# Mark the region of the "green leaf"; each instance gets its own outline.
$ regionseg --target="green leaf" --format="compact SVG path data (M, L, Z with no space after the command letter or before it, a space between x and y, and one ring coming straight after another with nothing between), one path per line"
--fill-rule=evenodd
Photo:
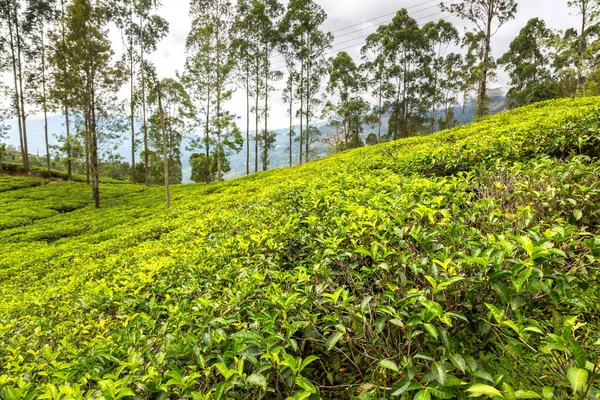
M318 358L317 356L311 355L307 357L302 361L301 366L299 372L300 372L307 366L311 363L319 359Z
M464 374L465 372L466 374L466 363L463 357L459 354L451 354L449 357L453 365Z
M392 396L396 397L400 396L407 391L407 390L411 384L411 382L410 381L405 379L400 381L393 385L391 395Z
M429 389L426 388L426 389L420 391L414 396L413 400L429 400L431 399L431 395Z
M583 390L587 386L588 373L585 369L577 368L573 367L568 370L567 376L572 388L573 392L576 393Z
M493 305L491 304L485 303L486 307L491 311L492 315L496 321L496 322L500 324L504 320L504 316L505 314L504 310L500 310Z
M326 347L329 352L337 343L343 336L342 332L336 331L329 336L326 342Z
M515 400L518 398L517 397L514 390L511 386L506 383L503 383L502 388L503 388L502 392L506 400Z
M438 338L438 332L435 326L431 324L427 323L425 323L424 326L425 328L432 337L437 340Z
M527 268L522 271L519 274L517 278L514 282L515 287L518 293L520 293L523 285L529 278L532 274L533 273L533 269L531 268Z
M578 209L576 209L573 211L573 215L576 220L581 220L583 216L583 214L582 210Z
M443 314L443 310L441 305L438 303L433 301L425 300L421 300L420 302L425 308L436 316L439 317Z
M445 366L441 363L435 362L432 367L432 369L434 373L435 378L441 385L445 385L447 376L447 372Z
M455 399L456 397L454 394L443 391L432 387L428 387L428 389L435 398L442 399Z
M546 400L553 400L554 398L554 393L555 389L552 387L547 386L542 389L542 397Z
M266 389L267 385L266 379L262 374L258 373L254 373L247 377L246 381L247 383L252 385L261 387L263 390Z
M496 383L495 382L492 376L487 372L483 370L478 370L474 372L473 375L477 377L488 381L492 383Z
M19 400L20 397L17 391L14 387L10 386L6 386L4 390L6 397L9 400Z
M586 354L585 352L579 344L578 342L571 338L569 341L569 346L576 362L576 366L580 368L585 368L586 364Z
M538 393L531 391L527 391L519 390L515 392L517 400L518 399L541 399L541 397Z
M315 387L309 380L304 377L300 376L298 376L295 380L295 384L297 385L306 391L312 393L316 393L316 391Z
M391 370L397 372L399 372L399 369L396 363L390 360L381 360L378 364L380 367L386 369Z
M491 386L483 384L476 384L465 390L474 396L478 396L485 395L489 397L495 397L493 396L504 398L501 392L495 388Z

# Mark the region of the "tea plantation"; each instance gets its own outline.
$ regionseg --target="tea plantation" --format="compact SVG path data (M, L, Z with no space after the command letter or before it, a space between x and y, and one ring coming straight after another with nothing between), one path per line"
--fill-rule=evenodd
M177 186L172 189L172 210L165 212L163 188L102 184L103 209L94 209L89 187L82 183L0 176L0 398L7 399L436 399L495 398L587 399L600 397L600 97L537 104L427 137L417 137L343 153L300 167L272 171L219 184Z

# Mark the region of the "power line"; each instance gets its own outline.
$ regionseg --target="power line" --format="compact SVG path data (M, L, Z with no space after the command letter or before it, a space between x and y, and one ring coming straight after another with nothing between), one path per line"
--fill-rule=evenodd
M393 17L392 19L388 19L379 23L378 25L372 25L350 32L340 35L336 36L335 39L339 39L339 38L347 36L357 32L375 27L377 27L383 24L389 23L389 22L393 21ZM423 9L416 11L413 13L417 13L429 10L433 8L437 8L438 7L437 3L436 5ZM365 22L358 24L360 25L371 21L365 21ZM437 0L432 0L435 1L439 1Z
M371 33L350 39L340 43L336 43L324 56L332 55L344 50L363 44L363 42ZM285 66L285 59L274 62L273 68L278 69ZM418 21L438 15L444 12L437 12L416 19L414 20ZM336 48L334 47L353 42L357 40L361 40L361 43L356 43L350 46L342 48ZM434 20L426 22L437 22L441 20L453 16L450 14Z
M396 15L398 11L394 12L382 15L359 23L342 28L332 32L330 33L335 33L348 29L355 27L360 26L365 23L374 21L381 18L388 17L394 15ZM415 4L415 5L409 7L405 7L406 10L408 10L434 2L440 1L438 0L429 0L419 4ZM434 6L437 7L437 5Z
M395 16L399 10L404 9L409 10L426 5L431 3L441 1L439 0L428 0L408 7L404 7L394 12L378 16L361 22L356 24L347 26L336 30L329 33L334 34L354 27L361 26L366 23L374 21L386 17ZM368 27L362 28L358 30L341 35L335 38L343 37L362 30L368 29L374 25ZM438 4L434 4L436 5L424 9L418 10L413 12L413 14L428 10L434 8L438 6ZM271 62L275 62L277 63L284 60L271 60ZM379 23L379 25L389 22L388 20L383 22ZM281 57L281 55L277 55L274 57Z

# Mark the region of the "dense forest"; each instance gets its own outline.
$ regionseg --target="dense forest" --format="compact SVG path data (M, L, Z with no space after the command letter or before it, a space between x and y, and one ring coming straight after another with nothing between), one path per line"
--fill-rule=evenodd
M518 2L493 0L428 1L402 9L363 41L360 60L354 60L344 49L332 50L334 34L321 28L328 16L318 2L301 0L281 3L277 0L194 0L190 2L191 29L186 40L186 62L176 79L159 77L149 57L168 33L169 24L159 13L160 3L150 0L3 0L0 5L1 54L0 69L4 77L0 140L7 127L2 124L9 116L17 120L20 146L10 157L21 164L25 173L31 169L26 118L33 114L63 113L65 134L58 138L60 145L49 145L48 122L45 126L46 166L49 175L53 166L72 176L73 171L85 175L99 204L99 183L101 175L152 185L182 182L181 151L183 137L190 137L192 179L199 182L219 181L230 168L230 154L245 153L247 174L267 170L275 136L270 121L270 100L279 95L289 106L289 166L303 164L317 156L316 146L326 146L332 152L433 132L463 124L465 105L474 100L478 117L486 115L488 87L499 68L510 73L509 109L545 99L598 94L600 89L598 4L597 0L574 0L568 3L581 20L580 26L557 32L537 18L528 21L512 42L509 51L497 60L492 57L492 37L518 13ZM110 150L121 141L130 141L130 160L125 160ZM246 109L232 109L230 101L234 91L245 91ZM475 29L461 31L442 16L458 16ZM122 39L123 53L119 59L108 34L116 30ZM431 9L433 20L422 24L410 14ZM327 133L315 127L316 121L328 121ZM275 83L284 83L284 91L276 92ZM246 126L238 126L241 115L245 116Z

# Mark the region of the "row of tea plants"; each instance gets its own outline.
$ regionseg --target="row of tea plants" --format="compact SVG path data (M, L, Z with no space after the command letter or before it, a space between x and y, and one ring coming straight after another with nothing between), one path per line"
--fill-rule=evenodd
M0 228L0 397L8 399L337 399L464 399L470 397L501 399L584 399L600 397L600 291L598 284L600 261L600 98L553 101L530 106L427 137L418 137L343 153L299 167L272 171L218 184L174 186L171 212L164 211L162 189L110 184L102 186L106 200L99 211L91 206L85 184L67 182L0 192Z

